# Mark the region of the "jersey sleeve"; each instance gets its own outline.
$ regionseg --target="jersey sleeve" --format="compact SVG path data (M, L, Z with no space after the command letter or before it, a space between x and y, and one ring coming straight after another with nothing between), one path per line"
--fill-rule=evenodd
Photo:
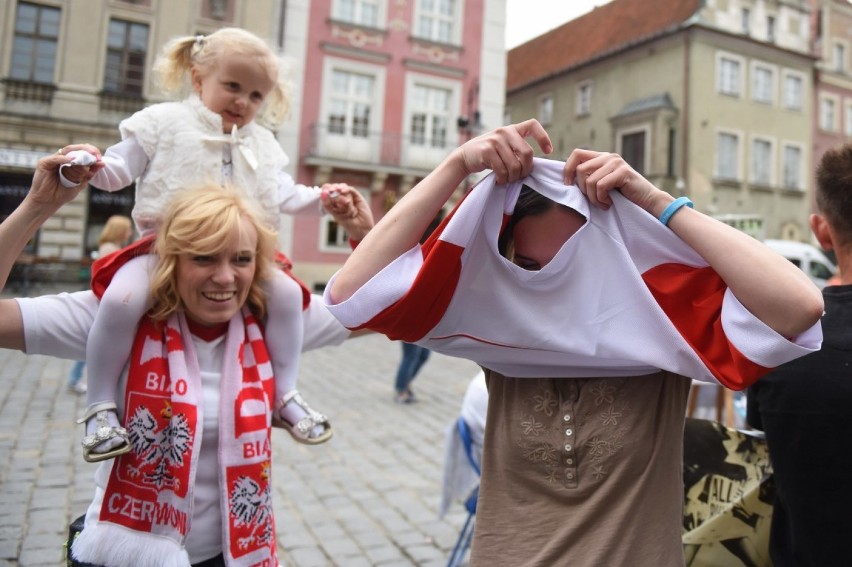
M365 328L385 334L391 339L412 342L422 339L442 318L455 292L461 272L461 257L463 249L456 245L431 238L426 244L415 246L386 267L363 286L348 300L335 305L331 301L329 293L333 279L326 288L324 300L329 309L346 327L354 329Z
M696 267L666 262L643 273L643 278L656 301L677 331L712 374L723 385L734 390L742 390L779 365L819 349L822 337L820 322L797 337L784 338L748 311L739 301L716 272L711 267Z

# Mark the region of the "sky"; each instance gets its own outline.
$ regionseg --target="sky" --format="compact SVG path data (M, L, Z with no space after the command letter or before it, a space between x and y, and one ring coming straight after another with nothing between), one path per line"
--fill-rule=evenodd
M506 39L506 48L511 49L589 11L595 7L608 3L611 0L506 0L507 10L505 35Z

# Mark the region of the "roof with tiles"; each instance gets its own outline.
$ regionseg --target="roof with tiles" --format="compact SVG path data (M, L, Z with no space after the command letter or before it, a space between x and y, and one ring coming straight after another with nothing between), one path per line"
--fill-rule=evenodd
M525 43L509 51L507 55L507 74L506 89L510 91L526 85L641 40L652 37L686 22L701 8L704 0L666 0L662 2L643 0L615 0Z

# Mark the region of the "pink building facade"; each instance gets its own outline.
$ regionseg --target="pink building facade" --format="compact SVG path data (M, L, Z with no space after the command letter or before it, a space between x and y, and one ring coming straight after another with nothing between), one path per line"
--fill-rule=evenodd
M830 148L852 141L852 4L844 0L811 0L811 8L814 54L817 58L814 73L814 90L815 96L813 124L813 163L815 169L824 153Z
M329 182L346 182L356 187L369 201L377 219L454 148L481 129L496 127L502 122L505 72L504 26L505 0L290 0L284 3L283 42L285 53L297 63L294 74L295 94L291 123L279 133L279 139L292 161L292 173L298 182L313 186ZM319 291L349 254L348 237L327 217L303 216L284 220L281 243L294 262L297 275L311 288Z

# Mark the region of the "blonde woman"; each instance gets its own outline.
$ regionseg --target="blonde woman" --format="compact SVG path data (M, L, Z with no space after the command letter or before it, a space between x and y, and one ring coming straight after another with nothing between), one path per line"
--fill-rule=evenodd
M103 462L95 474L96 492L85 516L85 525L71 547L71 563L119 567L278 565L270 485L269 425L275 402L275 386L260 323L267 310L266 285L277 268L273 262L276 237L252 203L234 191L211 185L177 195L172 205L166 208L155 244L156 259L151 278L152 311L142 319L132 340L132 355L121 375L119 401L133 450L114 460ZM69 158L58 154L41 159L30 192L19 207L0 226L0 288L5 281L18 252L47 217L76 194L56 183L56 169ZM44 321L28 317L37 304L56 303L58 296L42 298L0 300L0 346L60 356L80 350L78 333L68 332L69 325L51 324L59 333L44 327ZM69 313L80 310L81 304L67 304ZM301 326L304 312L295 311Z

